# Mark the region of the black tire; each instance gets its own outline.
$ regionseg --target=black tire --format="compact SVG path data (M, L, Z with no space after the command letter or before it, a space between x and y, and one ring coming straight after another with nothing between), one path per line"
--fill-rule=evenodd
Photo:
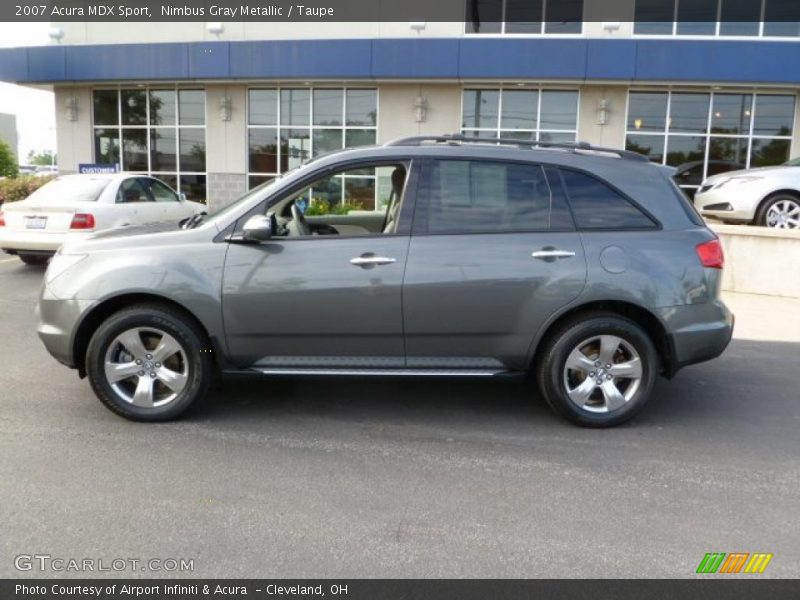
M30 266L41 266L47 264L50 257L46 255L30 254L18 254L18 256L23 263Z
M130 420L151 422L172 420L182 415L191 407L195 407L203 400L214 377L214 366L205 333L189 318L180 311L160 304L140 304L129 307L111 315L96 330L89 343L86 356L86 371L93 390L97 396L110 410ZM183 353L179 360L185 373L186 383L182 390L162 406L139 407L124 399L106 378L105 363L109 348L121 334L132 329L151 330L165 333L174 338ZM133 377L121 384L130 387L135 381ZM147 338L139 334L139 340Z
M537 354L536 377L540 391L546 401L555 412L576 424L585 427L602 428L616 426L634 417L644 406L651 394L659 369L659 356L652 341L644 329L629 319L612 313L594 312L577 316L567 321L549 336ZM618 353L621 358L626 349L636 351L641 367L641 376L636 387L630 389L631 397L619 408L605 412L593 412L609 408L603 400L590 400L586 408L581 408L569 398L565 367L570 354L588 340L596 339L599 349L599 336L614 336L623 340ZM585 377L588 387L603 376L599 370ZM617 379L612 377L613 382L622 386L632 385L633 381L625 378ZM592 392L592 398L602 398L605 392L601 387Z
M800 198L796 195L788 193L779 193L769 198L761 204L757 212L754 224L766 227L771 227L767 222L768 211L774 206L779 203L788 201L789 202L800 207Z

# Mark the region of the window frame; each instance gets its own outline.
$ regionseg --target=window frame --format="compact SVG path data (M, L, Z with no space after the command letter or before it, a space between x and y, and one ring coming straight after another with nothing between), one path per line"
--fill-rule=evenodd
M680 0L672 0L673 21L671 23L671 32L659 34L637 33L635 15L632 30L632 37L648 39L670 39L674 38L705 39L745 40L766 39L784 41L797 41L800 37L800 28L797 35L791 36L778 36L765 34L765 24L767 0L758 0L760 4L758 27L757 33L753 35L721 35L721 17L724 0L716 0L716 20L713 34L688 34L678 33L678 16ZM634 16L636 9L636 0L634 0Z
M182 184L181 180L182 176L201 176L205 178L205 197L202 202L208 202L208 166L207 155L208 145L207 92L204 87L190 86L175 86L149 85L141 87L120 86L99 86L91 88L90 114L91 118L92 155L96 163L100 161L97 155L96 130L116 130L118 146L118 166L121 171L152 177L161 180L162 177L176 177L176 186L174 190L180 198ZM203 130L203 140L206 156L204 171L181 170L181 129ZM151 133L160 129L169 129L175 133L175 170L152 171ZM124 159L123 134L124 130L145 130L147 170L127 171ZM175 123L171 125L155 125L151 124L150 101L150 92L166 91L175 92ZM203 111L204 123L200 125L186 125L180 123L180 91L195 91L203 93ZM146 100L145 123L136 125L124 125L122 117L122 93L126 91L144 92ZM117 125L97 125L95 121L94 95L96 91L112 91L116 93L117 109Z
M708 177L709 160L722 160L710 158L711 140L718 139L745 140L747 144L745 160L743 164L745 169L752 168L751 162L754 140L780 140L789 142L788 154L790 159L794 149L794 130L797 126L798 106L800 106L800 95L797 91L754 88L688 88L682 87L655 88L633 87L628 89L624 119L625 126L624 143L626 150L629 135L657 138L663 142L664 149L661 161L650 161L655 163L668 166L669 144L669 137L702 138L704 142L702 181ZM712 133L714 114L714 99L716 95L733 95L751 95L749 110L749 122L746 133L733 134ZM782 96L795 99L790 133L786 136L759 134L755 132L755 126L758 115L758 98L771 96ZM685 93L705 94L709 96L707 108L707 121L703 132L690 132L671 131L672 105L673 95ZM663 130L651 131L629 129L629 124L632 94L638 93L667 94L666 110ZM696 189L700 186L687 185L686 187Z
M506 27L507 23L506 18L508 0L500 0L502 4L501 28L500 32L485 33L469 31L467 30L468 22L466 16L466 8L463 29L463 34L467 36L496 37L537 37L544 36L562 38L579 38L584 36L584 27L585 21L583 17L586 9L586 0L582 0L582 8L580 24L580 31L571 33L554 33L546 31L547 22L547 7L548 3L556 3L560 0L542 0L542 13L541 26L539 32L516 32L506 33Z
M282 174L280 170L282 153L281 148L281 131L293 129L308 129L309 136L308 160L319 158L314 156L314 132L318 130L340 131L342 138L342 146L339 150L348 149L345 145L347 132L353 130L370 130L375 132L375 144L378 140L380 116L380 87L354 86L283 86L279 85L269 86L249 85L246 90L245 134L244 139L246 163L246 180L247 190L254 189L250 182L252 177L275 178ZM250 131L255 130L277 130L276 162L279 169L274 173L255 171L251 171L250 156ZM315 90L333 90L342 92L342 124L338 126L320 125L314 124L314 94ZM353 125L347 125L347 93L351 90L375 91L375 126ZM304 125L281 124L281 94L282 90L307 90L309 94L309 114L308 123ZM267 125L251 124L250 114L251 108L251 92L260 90L276 91L277 96L276 121L275 125Z
M558 166L543 162L472 156L443 156L441 157L426 157L418 172L419 176L411 233L412 236L448 236L538 234L575 232L574 221L568 199L564 208L573 224L573 228L552 227L552 216L554 208L552 183L545 167ZM540 168L549 191L550 216L547 228L539 229L492 230L468 231L457 231L429 232L428 227L428 212L430 205L430 196L424 193L433 171L433 164L438 161L454 161L513 164Z
M339 172L353 169L396 165L401 163L406 166L407 176L400 209L397 221L398 225L393 233L371 233L363 235L342 235L320 236L286 237L275 238L271 241L304 241L328 239L366 239L394 237L408 237L412 234L411 227L416 205L418 188L420 179L420 168L424 160L411 155L399 155L397 156L383 156L370 159L366 158L352 159L318 168L290 186L262 199L252 208L238 217L232 226L231 232L226 237L240 233L247 219L256 214L266 215L272 207L304 188L308 188L315 182Z
M540 85L534 86L516 86L512 87L506 86L493 87L476 85L472 87L465 85L461 89L459 115L459 129L462 135L470 136L468 132L489 133L494 134L498 137L502 137L505 131L506 137L513 137L515 133L524 134L533 134L534 141L540 141L541 133L562 134L574 134L572 142L567 143L576 143L578 139L578 132L580 128L581 100L581 88L557 87ZM502 124L503 96L505 91L522 91L537 92L536 125L535 129L503 129ZM576 92L576 108L575 129L541 129L542 96L543 92ZM497 126L493 128L485 127L464 127L464 94L468 91L496 91L499 95L497 109Z

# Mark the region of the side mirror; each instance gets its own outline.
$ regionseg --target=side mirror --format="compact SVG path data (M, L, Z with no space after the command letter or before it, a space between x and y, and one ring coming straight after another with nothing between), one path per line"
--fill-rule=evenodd
M271 239L274 229L273 225L276 218L272 212L267 215L255 215L249 218L244 225L242 231L242 240L252 242L262 242Z
M179 199L181 202L185 202L187 201L187 197L185 193L181 192L179 195Z

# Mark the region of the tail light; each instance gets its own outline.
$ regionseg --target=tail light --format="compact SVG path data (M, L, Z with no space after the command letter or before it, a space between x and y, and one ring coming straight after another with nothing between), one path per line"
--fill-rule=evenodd
M6 226L4 213L1 210L0 212L0 227L4 227Z
M95 219L93 215L89 213L76 213L73 217L70 225L70 229L75 229L79 230L92 229L95 227Z
M722 269L724 265L724 258L722 246L718 238L710 241L699 244L696 247L696 251L701 263L704 267Z

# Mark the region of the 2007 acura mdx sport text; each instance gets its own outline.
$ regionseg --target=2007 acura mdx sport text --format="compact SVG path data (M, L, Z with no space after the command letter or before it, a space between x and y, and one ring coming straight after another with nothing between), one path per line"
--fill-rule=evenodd
M556 412L581 425L603 427L623 423L644 407L659 373L669 377L683 366L717 357L732 338L733 316L719 298L723 258L720 244L670 178L670 170L633 153L588 146L445 136L397 140L382 146L348 150L318 158L250 192L228 208L175 226L161 225L110 231L64 246L49 265L41 294L39 334L52 356L87 376L97 396L113 411L132 420L159 421L177 417L202 398L218 373L340 375L489 376L534 373L543 396Z

